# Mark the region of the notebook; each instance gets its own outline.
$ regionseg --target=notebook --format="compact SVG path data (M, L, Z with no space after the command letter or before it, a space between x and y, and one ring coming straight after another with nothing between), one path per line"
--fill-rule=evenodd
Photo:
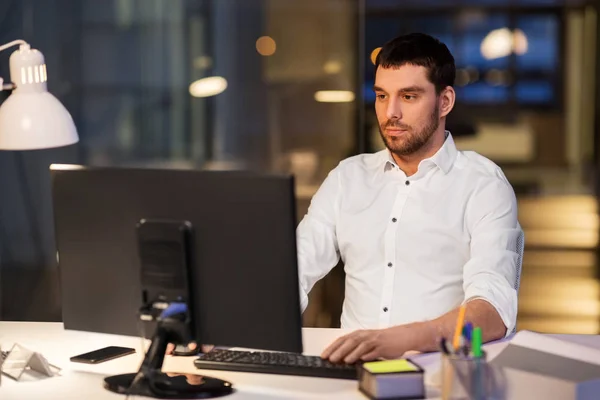
M390 360L367 362L362 365L359 371L359 390L372 399L417 399L425 397L424 374L424 370L418 365L409 359L399 359L397 360Z

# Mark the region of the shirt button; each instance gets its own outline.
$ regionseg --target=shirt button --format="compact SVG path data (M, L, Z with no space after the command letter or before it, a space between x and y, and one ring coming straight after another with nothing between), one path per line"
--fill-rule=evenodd
M387 265L388 267L392 267L393 265L390 261Z
M405 182L406 187L407 186L410 185L410 181L408 180L406 181Z
M392 218L392 222L395 222L393 223L397 222L397 219L396 218Z
M388 310L387 306L386 308L385 306L383 309L384 312L387 312Z

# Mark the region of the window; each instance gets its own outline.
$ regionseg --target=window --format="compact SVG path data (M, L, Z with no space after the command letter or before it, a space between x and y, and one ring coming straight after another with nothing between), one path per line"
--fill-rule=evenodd
M374 68L370 59L370 52L398 34L418 31L430 34L446 44L454 56L457 69L455 88L457 92L457 102L474 107L516 104L522 107L560 107L561 68L560 61L560 14L547 9L520 14L516 11L469 11L452 9L448 12L423 12L412 14L406 11L396 13L392 10L367 12L365 70L363 93L365 104L370 105L376 100L371 89L374 82Z

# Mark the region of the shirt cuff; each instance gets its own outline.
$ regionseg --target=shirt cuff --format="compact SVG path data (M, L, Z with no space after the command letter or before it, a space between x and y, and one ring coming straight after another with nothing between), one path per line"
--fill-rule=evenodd
M302 288L300 288L300 297L301 313L304 313L308 305L309 300L307 296Z

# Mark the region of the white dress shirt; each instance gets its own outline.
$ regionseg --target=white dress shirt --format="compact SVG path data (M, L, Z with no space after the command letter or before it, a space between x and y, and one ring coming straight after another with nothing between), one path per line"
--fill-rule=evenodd
M297 228L298 254L302 310L306 309L309 293L315 283L326 275L342 258L346 274L345 293L341 322L341 328L358 329L380 328L437 318L471 299L480 298L492 304L501 316L509 335L515 327L517 312L517 239L522 232L517 220L517 206L514 191L499 167L488 159L474 152L458 151L449 132L444 144L435 155L420 162L417 173L409 177L397 166L387 149L374 154L363 154L343 160L328 176L312 199L308 212Z

